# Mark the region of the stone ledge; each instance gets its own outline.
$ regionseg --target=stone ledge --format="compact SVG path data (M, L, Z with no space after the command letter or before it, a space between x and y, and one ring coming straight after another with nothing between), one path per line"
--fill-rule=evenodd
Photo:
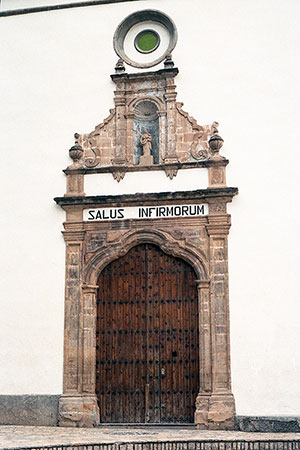
M54 200L59 206L72 205L89 205L102 204L107 206L111 204L126 204L142 202L142 203L159 201L160 202L166 202L171 200L175 201L184 200L193 200L191 201L204 200L205 198L224 197L229 197L231 198L238 194L238 188L234 187L230 187L226 188L212 188L189 191L163 192L157 193L142 193L118 195L88 196L77 196L55 197Z
M285 439L274 439L270 438L256 440L255 438L238 439L220 439L216 438L206 439L200 438L196 440L192 439L182 440L173 440L170 435L170 439L161 441L152 439L140 441L139 440L131 441L125 438L123 441L106 443L98 442L94 443L86 441L79 444L70 442L66 444L57 444L44 446L34 445L35 439L31 440L33 445L29 446L9 446L5 448L1 447L0 450L30 450L88 450L225 450L300 450L300 442L298 438Z
M208 159L204 160L192 162L188 162L164 163L148 165L137 165L129 166L123 165L105 166L93 168L64 169L63 172L67 175L81 174L85 175L92 174L111 173L116 170L122 171L124 173L146 171L154 171L170 169L198 169L202 168L219 167L226 167L230 161L226 159L218 160Z
M283 432L300 432L300 416L236 416L236 429L240 431L247 432L270 432L274 433Z

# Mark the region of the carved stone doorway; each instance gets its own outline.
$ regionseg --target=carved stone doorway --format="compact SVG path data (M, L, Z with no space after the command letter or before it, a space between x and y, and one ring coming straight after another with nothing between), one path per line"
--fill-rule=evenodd
M98 280L96 350L96 389L101 423L188 423L194 421L195 403L199 388L199 323L198 296L195 271L188 263L181 259L164 253L157 245L145 243L131 248L127 254L109 264L101 273Z
M230 217L226 211L226 205L237 192L236 188L217 188L187 192L142 194L102 197L70 196L55 199L67 212L64 235L66 246L66 282L64 360L64 385L59 404L59 425L64 426L92 426L111 421L124 420L124 410L118 419L108 412L99 411L99 393L110 390L96 379L96 363L105 359L106 355L99 355L100 331L105 330L96 320L101 314L97 299L102 274L108 273L108 266L131 255L139 245L145 245L151 252L158 251L163 261L180 261L181 267L188 267L193 284L188 294L192 300L195 295L195 284L197 291L197 306L199 310L199 348L189 359L199 359L198 386L188 385L189 393L184 407L190 406L190 415L185 416L186 412L165 408L168 412L164 415L162 391L167 391L166 398L170 399L172 388L173 403L178 390L183 390L175 384L181 379L179 361L167 363L173 365L175 381L171 380L166 388L162 387L165 366L161 366L160 358L156 368L160 371L160 417L151 412L158 404L157 398L150 398L150 383L146 378L140 386L140 391L149 388L149 395L143 399L145 410L139 412L139 418L129 411L128 421L190 421L195 402L193 390L199 390L196 396L194 421L199 429L230 429L234 428L235 406L231 390L230 367L227 239L230 226ZM90 222L84 219L84 208L112 208L143 207L148 204L152 208L169 207L208 203L208 215L147 219L106 220ZM109 331L115 331L126 337L125 331L134 330L124 312L127 305L121 304L122 317L114 317L119 320ZM180 332L173 324L171 328L163 327L166 342L173 337L173 328L176 328L178 344ZM117 361L122 360L120 366L128 371L129 355L109 359ZM118 277L124 285L120 287L127 295L127 301L132 301L129 297L129 285L123 275ZM153 341L153 334L148 333L150 341L141 344L159 346L163 341ZM184 329L196 329L198 325L190 325L188 315L182 320L188 324ZM123 385L114 395L122 396L127 387ZM146 331L151 327L144 321L139 328ZM198 341L192 341L190 333L188 346L198 345ZM144 314L150 322L151 311L145 310ZM153 278L153 287L158 283L160 275ZM166 279L172 288L177 284L170 281L167 274ZM127 400L123 398L122 408L127 408ZM114 402L116 409L120 408L121 402ZM135 359L146 360L140 353ZM163 306L173 308L173 301ZM176 307L170 314L176 318ZM186 376L194 375L193 368ZM175 299L165 295L165 300ZM191 315L197 318L197 310ZM185 288L187 283L182 280L182 284ZM109 287L109 295L114 294ZM144 272L150 269L144 267Z

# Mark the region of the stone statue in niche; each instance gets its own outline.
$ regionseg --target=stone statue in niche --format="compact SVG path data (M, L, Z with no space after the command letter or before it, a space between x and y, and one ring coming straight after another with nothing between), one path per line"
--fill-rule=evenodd
M143 148L143 154L140 158L140 164L143 165L149 165L153 164L153 158L151 154L152 146L152 137L150 133L146 130L143 131L145 132L141 135L140 142Z
M159 124L158 109L156 104L149 100L142 100L136 105L134 109L133 132L133 157L135 165L147 165L147 166L159 163Z

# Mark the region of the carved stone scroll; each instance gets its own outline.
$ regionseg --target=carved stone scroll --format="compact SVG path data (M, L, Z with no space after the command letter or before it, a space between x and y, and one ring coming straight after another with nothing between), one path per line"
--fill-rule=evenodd
M111 172L114 178L119 182L123 179L126 171L153 170L162 169L171 180L176 175L178 170L186 165L190 168L197 167L210 167L209 186L225 186L225 164L222 168L216 164L225 159L218 153L224 141L218 134L218 123L214 122L210 125L199 125L195 119L182 109L183 103L177 101L176 87L174 81L178 71L173 65L159 71L130 74L124 73L122 64L119 60L117 73L110 75L116 86L114 101L116 107L110 110L110 115L89 134L75 134L76 139L72 154L76 158L72 166L68 167L67 174L73 169L83 169L85 174L99 172Z

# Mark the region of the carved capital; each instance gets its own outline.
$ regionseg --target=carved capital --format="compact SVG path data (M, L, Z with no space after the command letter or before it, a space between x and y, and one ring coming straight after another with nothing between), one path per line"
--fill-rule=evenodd
M166 117L167 115L166 111L158 111L157 113L159 117Z
M213 201L209 200L208 202L209 206L209 214L223 214L223 215L227 213L226 203L226 199L221 201L219 200Z
M117 96L119 97L115 97L115 106L118 107L124 107L126 104L126 98L122 96Z
M74 231L63 231L62 233L64 237L65 242L83 242L85 237L85 231L81 231L77 230L78 231L72 230Z
M125 118L128 119L132 119L130 120L134 119L135 115L133 111L129 111L129 112L125 114Z
M82 287L82 290L84 294L96 294L98 289L98 286L96 285L88 285L84 284Z
M175 92L169 92L171 93L167 93L164 95L166 103L175 103L176 101L177 93Z
M230 226L232 225L228 224L221 223L219 224L212 224L214 223L206 225L206 229L209 236L218 235L227 235L229 234Z
M206 288L206 289L210 287L210 280L195 280L195 282L197 285L198 290L203 289L201 288Z

